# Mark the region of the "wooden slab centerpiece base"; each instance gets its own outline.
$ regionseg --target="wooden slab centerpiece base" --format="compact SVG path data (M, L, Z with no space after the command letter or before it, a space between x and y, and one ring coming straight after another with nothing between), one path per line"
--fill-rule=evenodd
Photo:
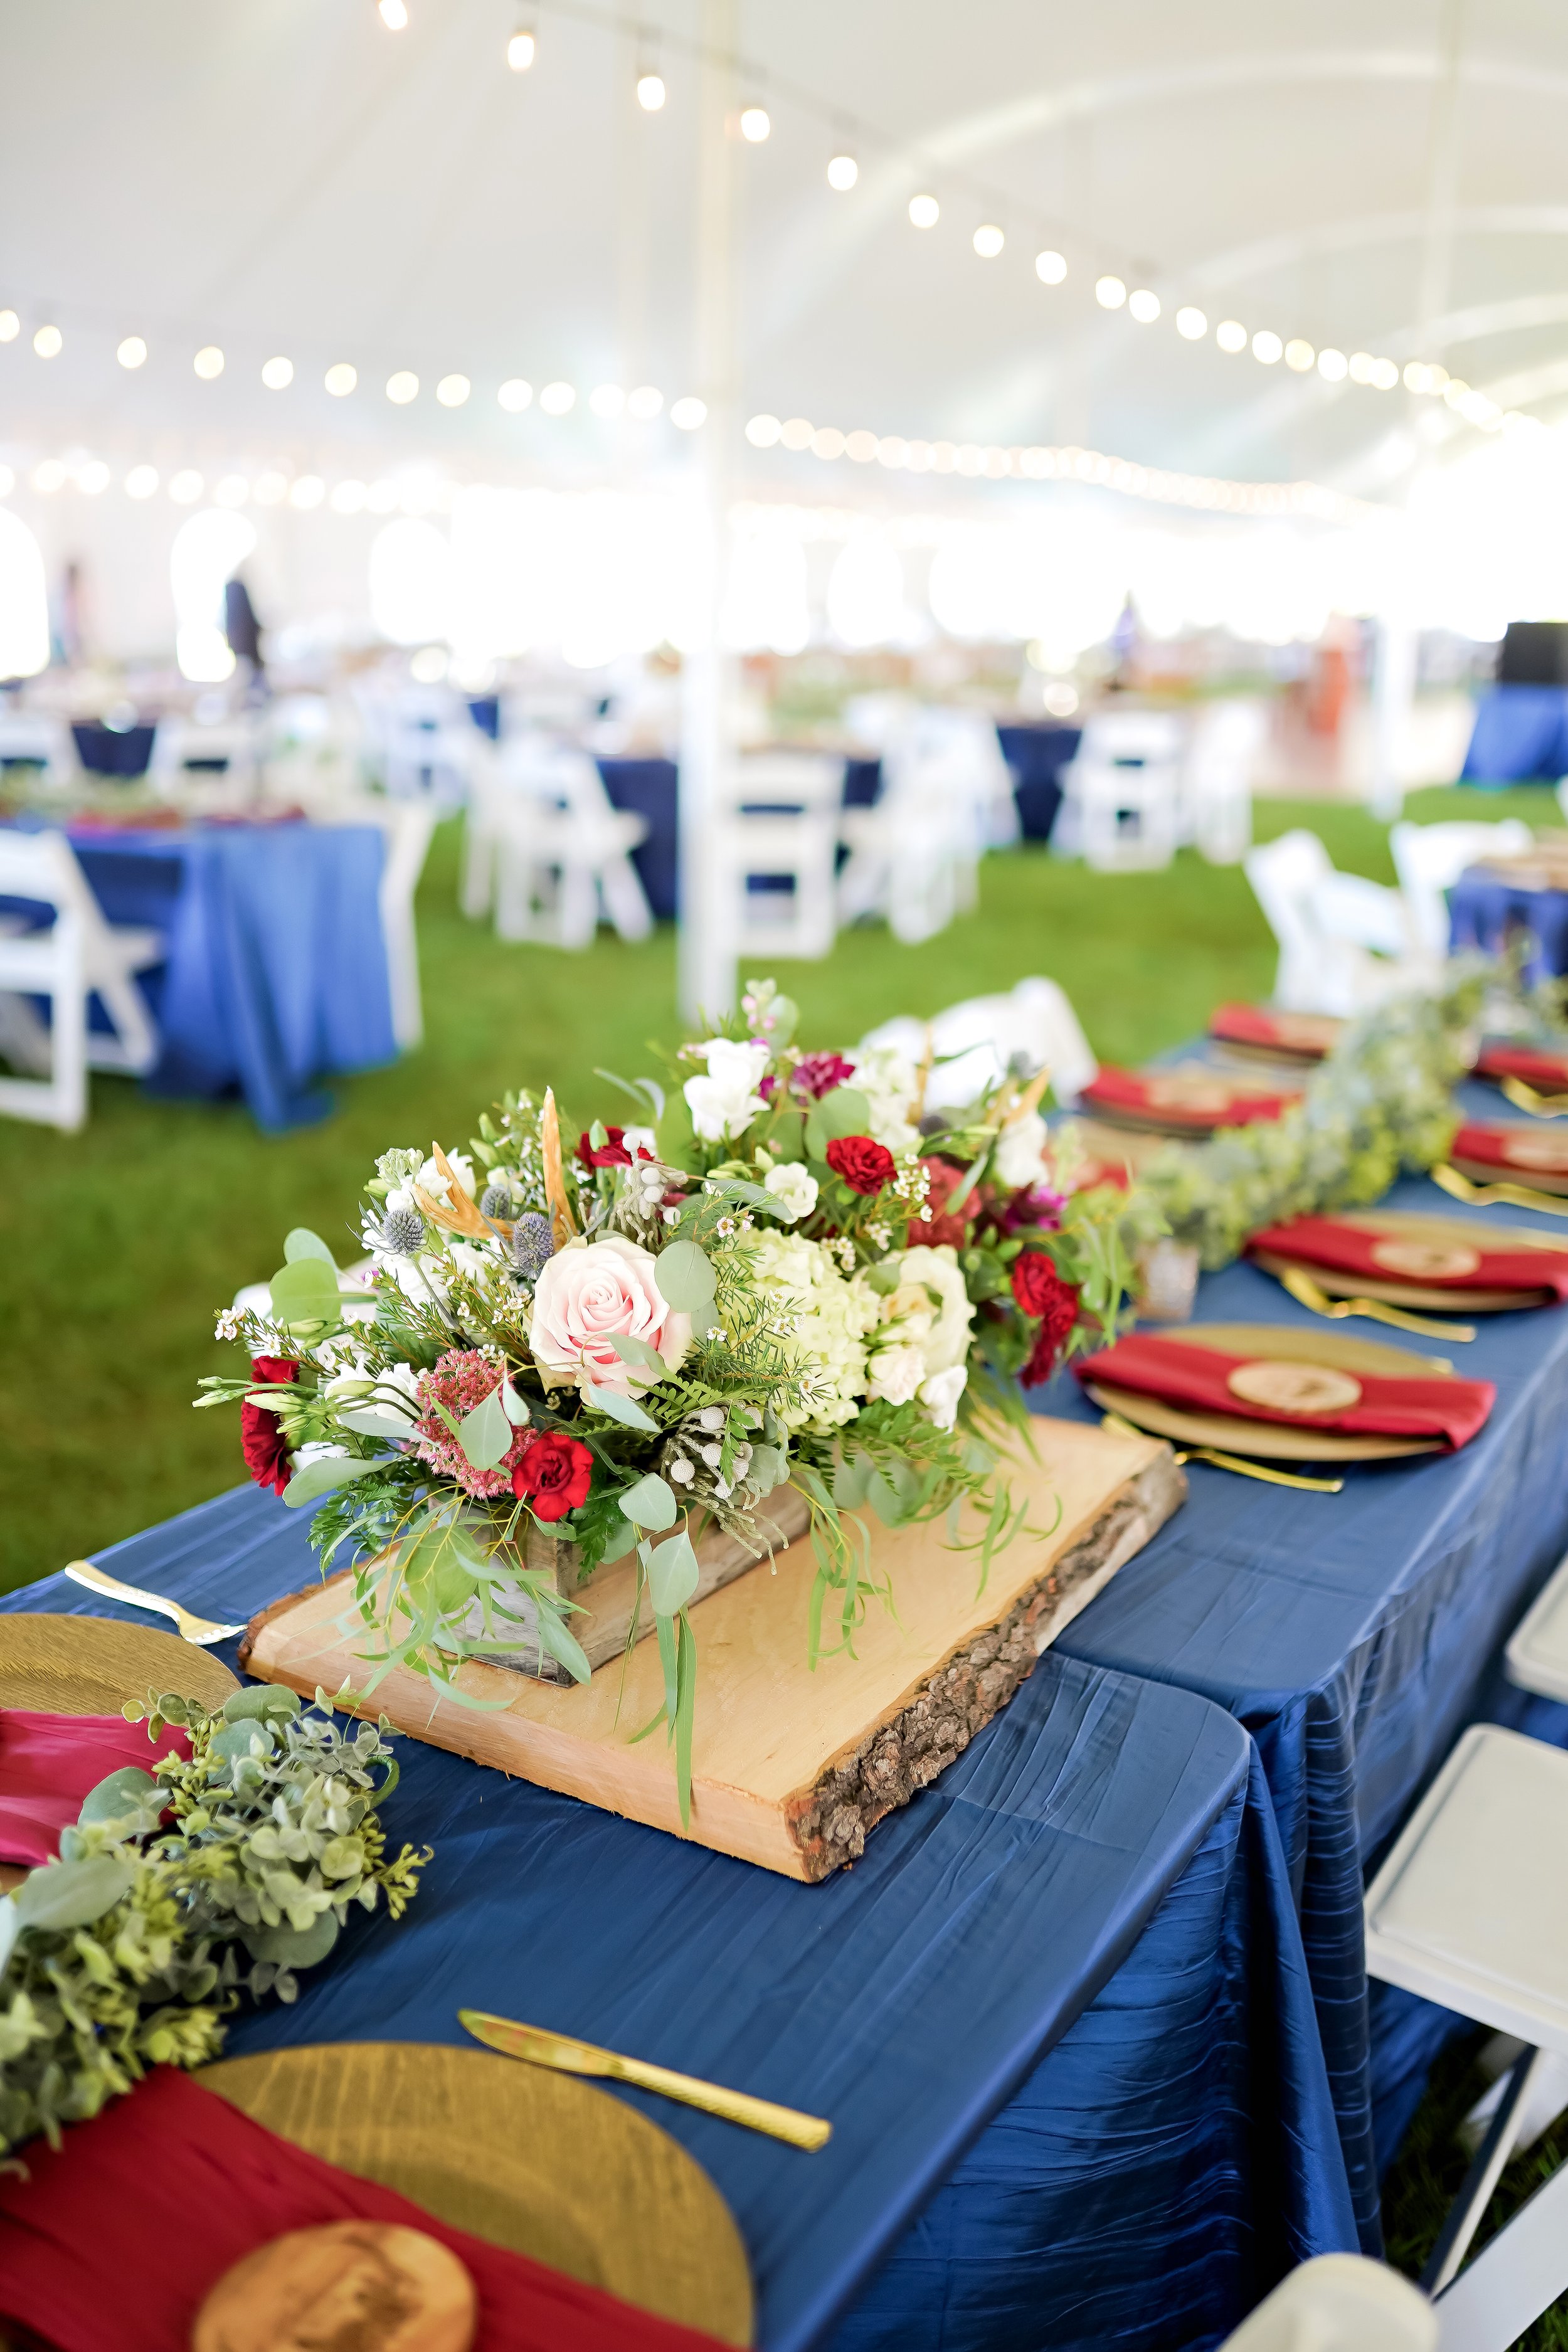
M595 1670L588 1685L562 1687L477 1661L460 1669L459 1686L487 1711L436 1696L419 1676L395 1670L355 1711L386 1715L396 1727L430 1743L796 1878L815 1882L862 1853L867 1831L937 1776L1014 1695L1048 1643L1176 1509L1187 1488L1167 1444L1154 1439L1039 1418L1031 1423L1037 1453L1005 1465L1015 1502L1028 1498L1028 1528L994 1557L981 1591L977 1552L952 1549L945 1522L889 1531L873 1523L873 1566L891 1581L898 1616L871 1599L851 1654L807 1662L807 1608L817 1560L803 1538L692 1606L699 1660L690 1829L681 1831L672 1758L660 1737L628 1744L661 1704L663 1683L656 1643L640 1643L624 1668L618 1658ZM253 1675L310 1695L365 1680L365 1629L352 1611L350 1581L342 1576L268 1611L251 1625L240 1656Z

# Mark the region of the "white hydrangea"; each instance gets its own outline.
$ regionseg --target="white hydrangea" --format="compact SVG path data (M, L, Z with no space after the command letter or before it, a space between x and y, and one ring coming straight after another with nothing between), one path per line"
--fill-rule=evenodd
M778 1417L784 1426L825 1433L855 1419L867 1386L867 1339L879 1319L879 1302L863 1283L845 1278L829 1253L820 1244L797 1234L759 1229L747 1244L751 1286L784 1311L791 1327L785 1347L801 1367L807 1395L802 1405L781 1409Z
M868 1047L854 1056L853 1086L867 1097L869 1108L868 1133L898 1157L912 1150L920 1140L919 1132L911 1118L919 1086L918 1075L907 1057L889 1045Z
M1049 1132L1045 1120L1037 1111L1029 1111L1009 1121L1001 1131L994 1154L993 1168L999 1181L1010 1191L1047 1183L1050 1171L1045 1152Z

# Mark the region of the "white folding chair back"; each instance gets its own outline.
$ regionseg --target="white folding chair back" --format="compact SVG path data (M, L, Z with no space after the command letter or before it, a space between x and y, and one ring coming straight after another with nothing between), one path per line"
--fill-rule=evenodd
M1568 1559L1563 1559L1510 1638L1504 1654L1508 1678L1524 1690L1568 1705Z
M1081 856L1086 864L1100 871L1152 870L1169 865L1178 843L1182 816L1182 755L1184 723L1173 713L1120 709L1094 714L1086 724L1075 758L1063 771L1063 803L1052 831L1052 848L1060 856Z
M1433 974L1425 962L1408 954L1410 940L1400 894L1362 877L1336 873L1318 835L1299 827L1247 854L1244 870L1280 948L1273 1001L1280 1009L1351 1017L1398 989L1429 985Z
M430 804L405 802L387 803L384 818L384 866L378 896L386 953L394 1033L400 1049L412 1050L423 1043L423 1022L415 898L433 836L438 812Z
M645 817L613 807L595 761L584 751L524 738L501 746L499 757L479 763L486 780L480 829L490 867L482 866L479 849L465 879L465 905L477 898L483 873L493 869L497 930L500 937L581 950L592 943L601 912L627 940L646 938L654 927L651 910L630 855L648 833Z
M54 1067L61 1110L74 1112L69 1118L24 1108L39 1097L0 1098L0 1107L61 1124L79 1125L85 1115L85 1094L79 1099L72 1073L79 1050L86 1066L138 1074L151 1070L157 1058L160 1040L133 976L164 960L166 944L156 929L111 926L106 921L66 836L56 830L32 835L7 828L0 830L0 894L44 902L68 920L59 950L59 989L0 979L8 993L5 1026L8 1052L26 1068ZM57 1022L76 1023L72 956L79 958L81 987L80 1046L64 1030L52 1045L21 992L52 995ZM0 929L7 971L24 971L48 960L37 934L26 933L18 923ZM87 1027L86 1004L96 995L110 1026L106 1034Z
M1448 955L1449 915L1446 895L1467 867L1488 856L1523 855L1533 845L1531 827L1517 818L1494 823L1454 822L1420 825L1405 821L1391 827L1390 845L1412 931L1425 953L1440 961Z
M770 752L746 755L738 761L729 780L728 803L716 815L710 843L737 952L751 957L819 959L830 951L836 933L836 868L844 776L844 761L810 754ZM763 878L773 887L759 890L751 886Z
M1268 714L1258 703L1227 699L1208 706L1193 729L1183 775L1182 813L1178 827L1182 841L1195 845L1207 863L1219 865L1239 864L1252 845L1252 783L1267 732Z
M179 716L165 716L156 723L149 764L149 781L167 796L178 800L194 793L231 799L249 794L256 788L260 766L260 737L258 723L241 719L205 725Z
M458 807L466 799L480 739L463 700L449 689L409 685L389 690L384 682L357 685L352 689L364 731L364 751L368 763L391 797L431 801L440 809Z
M72 1131L79 1129L87 1118L87 989L85 941L79 888L86 888L68 844L59 833L23 834L7 828L0 832L0 896L24 898L51 907L55 919L47 930L23 930L20 919L0 918L0 1053L24 1076L0 1076L0 1114ZM51 1013L47 1026L39 1021L29 998L47 997Z
M46 782L55 785L69 780L79 768L74 738L66 720L53 714L12 712L0 708L0 768L23 763L39 768Z
M851 853L838 878L838 919L842 925L879 915L901 942L915 945L942 930L959 911L972 908L978 899L978 867L993 820L994 777L988 761L962 746L944 748L929 731L923 745L913 726L897 736L883 757L883 788L875 804L843 811L840 835ZM1011 780L991 727L990 733L1011 805Z
M861 1050L890 1045L917 1067L923 1063L929 1043L934 1059L926 1087L926 1108L942 1112L966 1107L1014 1066L1032 1075L1044 1066L1050 1070L1052 1087L1058 1101L1071 1101L1095 1075L1098 1066L1069 1000L1056 982L1033 976L1021 982L1009 993L968 1000L937 1013L929 1024L903 1015L879 1026L861 1040Z
M1224 2343L1219 2352L1437 2352L1439 2322L1430 2301L1409 2281L1381 2263L1361 2255L1341 2253L1316 2257L1292 2271Z

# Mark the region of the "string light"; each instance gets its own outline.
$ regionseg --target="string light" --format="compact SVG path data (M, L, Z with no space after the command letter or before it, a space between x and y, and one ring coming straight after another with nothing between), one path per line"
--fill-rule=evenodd
M589 406L594 415L605 420L615 420L623 414L626 404L626 394L621 386L606 383L596 387L589 396Z
M181 469L172 478L168 486L168 493L172 501L180 505L193 505L202 497L205 486L204 478L200 472L194 469Z
M132 467L125 477L124 487L127 495L135 500L143 500L154 495L159 486L159 476L156 468L150 465L142 464Z
M66 466L58 459L44 459L34 467L29 477L30 487L39 495L52 496L65 485L68 477Z
M133 335L123 339L117 348L116 358L121 367L132 371L142 366L147 358L147 344L142 337Z
M576 392L571 384L563 381L557 381L545 385L539 396L541 410L553 417L567 415L575 404Z
M1278 334L1267 330L1255 332L1251 340L1251 348L1254 358L1261 364L1272 365L1280 359L1284 348L1282 341Z
M289 488L288 499L290 506L299 510L310 511L321 505L326 494L326 486L321 478L314 475L305 475L295 479Z
M656 386L645 385L634 389L628 396L626 405L628 415L637 421L651 421L658 416L664 405L662 394Z
M1113 310L1121 307L1126 300L1127 289L1123 281L1114 275L1103 275L1096 281L1095 289L1096 299L1103 309Z
M638 104L645 111L655 112L662 110L666 102L667 91L663 78L655 71L645 71L638 75L636 86L636 93Z
M1133 290L1129 299L1128 308L1131 318L1141 323L1152 323L1160 318L1162 306L1158 296L1150 289L1142 289Z
M1037 254L1035 265L1036 273L1040 281L1048 286L1055 286L1062 283L1068 273L1068 265L1064 256L1053 249L1045 249Z
M752 104L742 110L739 119L739 126L742 138L751 143L763 143L771 134L771 119L766 110L759 104Z
M409 21L407 9L404 0L377 0L378 13L384 26L395 32L405 29Z
M676 400L669 409L669 421L679 430L689 432L697 430L705 423L708 413L706 404L696 396L688 395Z
M215 504L225 509L237 509L248 501L250 485L243 476L231 475L222 478L216 486L213 495Z
M940 217L940 205L935 196L928 193L919 193L910 199L908 208L908 215L911 224L918 229L925 230L933 227Z
M20 320L18 315L13 309L0 310L0 342L8 342L16 339L20 330Z
M440 378L436 388L436 398L440 404L449 409L463 405L468 400L471 391L471 382L465 374L455 373Z
M498 392L498 402L503 410L510 414L521 413L530 405L533 396L531 385L525 380L513 378L503 383Z
M44 324L37 330L32 339L35 353L41 358L49 359L58 355L63 346L63 337L59 329L52 324Z
M203 381L214 381L223 373L225 363L225 354L219 347L209 345L202 348L195 353L193 362L195 373Z
M276 356L265 362L261 371L261 379L265 387L271 390L287 389L292 383L294 374L293 363L287 357Z
M1248 338L1245 326L1234 320L1222 320L1215 331L1215 341L1220 351L1232 355L1238 354L1247 349Z
M253 497L255 503L264 506L274 506L281 503L286 499L289 485L287 478L277 470L267 470L258 477L253 487Z
M100 460L89 460L80 467L77 475L77 488L82 494L91 497L100 495L108 487L111 478L110 466Z
M324 374L324 389L333 397L345 397L353 392L357 384L357 370L351 363L341 362L330 366Z
M1312 343L1298 337L1287 342L1284 349L1284 356L1287 366L1296 373L1306 373L1313 367L1316 354Z
M1202 340L1207 333L1207 315L1199 308L1188 305L1177 310L1174 321L1177 331L1184 339L1190 341Z
M506 53L506 60L509 67L515 73L526 72L531 68L535 61L537 51L537 41L534 30L531 27L519 27L509 39Z
M831 188L837 192L846 193L853 189L858 180L858 166L855 155L846 151L840 151L830 157L826 166L826 178Z
M975 229L973 238L973 250L982 258L991 259L999 257L1005 247L1005 234L1001 227L994 224L983 224Z
M389 376L385 387L386 398L396 405L410 404L417 396L420 383L417 374L408 370L399 370Z
M1332 346L1319 351L1316 362L1318 373L1329 383L1343 382L1347 374L1349 365L1344 353Z

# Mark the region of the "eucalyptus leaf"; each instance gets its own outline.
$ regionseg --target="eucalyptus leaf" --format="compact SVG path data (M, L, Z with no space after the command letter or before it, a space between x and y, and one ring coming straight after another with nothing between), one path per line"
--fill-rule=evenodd
M103 1916L130 1891L135 1874L132 1864L107 1853L81 1860L52 1864L30 1873L12 1896L21 1927L61 1932L89 1926Z
M113 1772L95 1785L82 1801L78 1819L81 1825L117 1820L128 1814L139 1812L148 1798L162 1797L161 1787L152 1774L138 1767L124 1767Z
M503 1381L498 1392L505 1414L513 1426L521 1427L528 1424L531 1419L530 1407L509 1379Z
M583 1388L585 1401L595 1409L627 1427L651 1433L658 1433L659 1425L636 1401L591 1381L584 1381Z
M873 1466L868 1454L858 1453L841 1458L835 1469L832 1483L833 1499L840 1508L854 1509L866 1502Z
M620 1507L626 1517L638 1527L660 1532L673 1526L679 1508L674 1490L658 1473L649 1472L620 1496Z
M760 1441L752 1445L751 1463L746 1473L746 1485L760 1494L769 1493L787 1476L787 1457L782 1449L773 1444Z
M280 1721L291 1719L301 1712L301 1701L296 1692L279 1685L258 1684L245 1686L230 1694L222 1706L222 1715L225 1721L230 1723L258 1719Z
M592 1670L584 1651L563 1620L549 1609L542 1607L538 1612L537 1631L540 1646L563 1665L576 1682L585 1685L589 1681Z
M900 1264L895 1260L885 1260L863 1270L862 1277L872 1291L879 1296L888 1296L898 1289L903 1277Z
M652 1370L662 1379L668 1368L659 1351L647 1341L634 1335L605 1334L608 1343L621 1360Z
M655 1279L661 1296L673 1310L699 1315L711 1305L715 1293L715 1278L710 1262L697 1243L682 1239L670 1242L655 1260Z
M337 1323L341 1306L336 1274L315 1257L302 1257L285 1265L272 1278L269 1287L273 1318L286 1326L312 1322Z
M386 1467L384 1461L344 1456L315 1460L294 1473L281 1498L287 1507L296 1508L314 1502L349 1482Z
M335 1281L338 1270L332 1253L323 1240L309 1228L293 1228L286 1237L284 1246L285 1261L290 1264L309 1260L318 1260L331 1268Z
M324 1958L337 1942L341 1928L334 1912L329 1909L319 1914L305 1929L298 1929L285 1923L243 1930L243 1940L254 1959L290 1968L310 1966Z
M694 1597L700 1579L699 1563L688 1532L684 1529L650 1551L647 1557L648 1594L657 1616L673 1617Z
M253 1751L266 1757L274 1749L276 1740L272 1727L265 1718L254 1717L226 1724L212 1735L211 1743L212 1751L232 1760L237 1760L251 1756Z
M493 1390L460 1420L457 1432L463 1453L474 1468L484 1472L497 1468L512 1444L513 1429L498 1390Z
M624 1517L618 1525L613 1524L599 1557L600 1564L607 1565L625 1557L636 1545L638 1539L638 1530L635 1523Z
M856 1087L845 1086L831 1090L819 1099L813 1115L826 1139L829 1140L867 1134L872 1115L867 1095Z

